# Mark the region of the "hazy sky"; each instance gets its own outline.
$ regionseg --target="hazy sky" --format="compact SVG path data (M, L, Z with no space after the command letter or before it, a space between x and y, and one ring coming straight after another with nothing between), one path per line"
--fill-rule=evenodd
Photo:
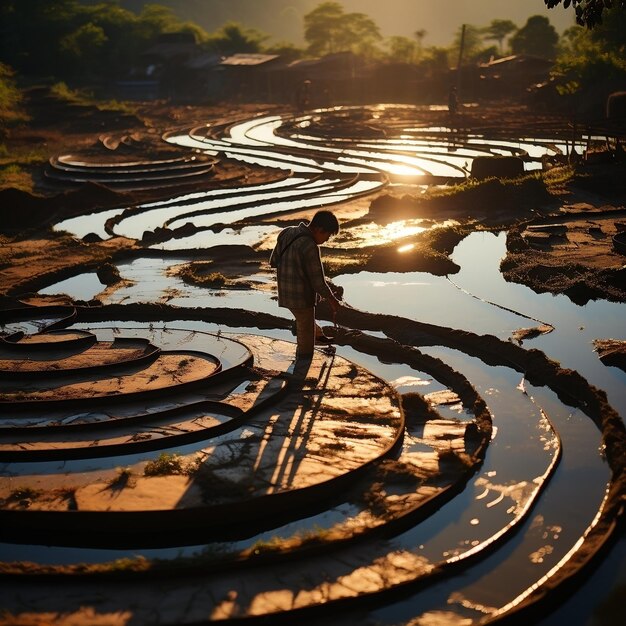
M546 15L559 34L574 23L573 11L558 7L548 10L542 0L413 0L408 2L404 0L341 0L346 10L363 12L373 17L380 27L385 36L396 35L410 36L418 29L424 29L428 32L424 39L424 45L446 45L450 44L459 26L464 23L479 26L487 25L494 18L511 20L519 27L523 26L530 15Z
M458 28L464 23L484 27L493 19L510 19L519 27L523 26L529 16L539 14L547 16L559 33L574 23L573 11L560 6L550 10L546 9L543 0L338 0L348 12L362 12L373 18L385 37L396 35L412 36L416 30L424 29L428 32L423 41L425 46L437 45L446 46L451 44ZM272 41L291 41L299 45L303 44L303 16L324 0L122 0L122 4L136 11L144 4L151 1L172 7L181 19L195 21L209 32L214 31L227 21L236 21L248 27L253 27L271 36Z

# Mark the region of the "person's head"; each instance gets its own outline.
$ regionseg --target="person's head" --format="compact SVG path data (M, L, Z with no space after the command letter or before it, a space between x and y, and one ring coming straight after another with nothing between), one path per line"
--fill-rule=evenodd
M321 210L314 215L308 226L312 233L315 240L318 245L326 242L331 236L336 235L339 231L339 223L337 218L332 212L325 210Z

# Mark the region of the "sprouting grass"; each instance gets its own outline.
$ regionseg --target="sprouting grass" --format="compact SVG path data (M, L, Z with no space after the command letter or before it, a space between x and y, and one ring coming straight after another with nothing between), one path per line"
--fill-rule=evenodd
M97 104L99 110L104 111L112 111L125 114L132 115L137 112L137 108L133 105L129 103L125 102L121 102L113 99L113 100L98 101Z
M22 191L32 192L34 185L32 175L17 164L12 164L4 167L0 167L0 188L8 188L10 187L18 189Z
M34 164L41 164L47 161L49 154L44 148L24 148L9 150L5 143L0 143L0 164L13 165L18 165L22 166Z
M312 528L294 533L291 537L285 538L278 536L274 536L267 539L258 539L245 553L256 556L263 554L278 553L284 550L288 550L300 548L307 546L316 545L329 541L339 533L333 528L325 528L315 524Z
M509 179L492 177L481 180L470 178L459 184L442 187L434 187L427 192L426 199L433 198L443 198L472 193L479 193L494 187L516 188L532 186L542 182L542 172L532 172L520 177Z
M156 460L148 462L144 469L144 476L162 476L167 475L182 474L186 473L182 457L175 453L168 453L162 452Z
M119 558L106 565L106 569L103 571L122 572L129 572L146 571L150 569L151 565L149 560L145 557L141 555L136 555L132 557Z
M284 540L279 537L275 536L265 540L258 540L251 546L250 551L251 554L257 555L265 553L278 552L282 548L284 544Z
M213 272L205 276L200 277L201 279L200 283L207 286L216 287L221 287L227 283L227 278L222 274L218 272Z
M179 273L180 278L185 282L199 286L210 288L220 288L224 286L228 283L228 278L219 272L207 272L206 270L212 264L209 262L199 262L184 266Z
M543 178L547 186L552 187L558 187L567 183L573 179L575 174L575 168L570 165L552 168L543 173Z
M113 111L121 113L130 114L136 113L136 107L129 103L115 100L97 100L92 93L85 90L73 89L63 82L59 82L52 86L50 91L53 96L70 104L89 106L94 106L103 111Z
M70 89L65 82L60 82L51 86L50 90L50 94L57 98L70 102L75 102L83 100L84 96L79 91Z

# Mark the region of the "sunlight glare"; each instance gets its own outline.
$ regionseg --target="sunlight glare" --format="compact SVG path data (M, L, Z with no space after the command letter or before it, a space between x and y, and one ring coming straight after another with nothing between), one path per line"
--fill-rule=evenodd
M415 176L422 175L423 171L415 168L408 165L402 164L396 164L388 163L384 169L391 174L403 176Z
M399 239L417 234L426 230L425 227L407 224L408 220L400 220L387 224L380 232L380 237L389 240L394 240Z

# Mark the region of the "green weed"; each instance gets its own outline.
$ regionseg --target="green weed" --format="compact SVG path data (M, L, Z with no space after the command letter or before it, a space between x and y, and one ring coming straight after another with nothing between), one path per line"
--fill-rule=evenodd
M159 476L181 474L186 473L181 455L173 453L168 453L162 452L156 460L148 462L144 469L144 476Z
M22 191L31 192L33 191L33 180L31 174L25 171L18 165L14 164L0 168L0 188L12 187Z

